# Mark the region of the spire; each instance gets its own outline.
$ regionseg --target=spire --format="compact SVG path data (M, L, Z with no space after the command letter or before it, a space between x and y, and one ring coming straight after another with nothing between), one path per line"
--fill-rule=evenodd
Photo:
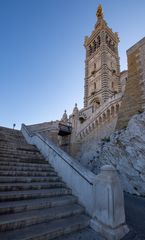
M66 122L68 121L68 119L67 115L66 110L65 110L63 115L61 121Z
M100 3L99 5L96 13L97 19L103 18L104 14L103 13L102 5Z
M78 106L77 108L77 103L75 103L75 106L73 110L73 116L78 117L79 111Z
M76 113L78 113L79 109L78 111L77 103L75 103L75 107L74 107L73 111L74 115Z

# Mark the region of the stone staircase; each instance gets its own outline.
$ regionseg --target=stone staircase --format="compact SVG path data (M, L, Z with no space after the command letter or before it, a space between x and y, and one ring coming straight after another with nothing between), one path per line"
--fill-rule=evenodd
M0 127L0 240L29 240L54 239L61 236L64 236L69 233L76 232L81 229L85 229L89 224L89 217L85 215L84 208L77 203L77 198L71 194L71 190L66 185L57 174L52 167L42 156L35 146L27 144L20 131L6 128Z

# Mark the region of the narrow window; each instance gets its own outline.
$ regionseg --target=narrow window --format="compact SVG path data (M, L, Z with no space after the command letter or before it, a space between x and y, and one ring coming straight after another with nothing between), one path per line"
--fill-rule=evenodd
M96 83L94 81L94 91L96 88Z
M95 52L97 45L95 39L93 42L93 47Z
M114 82L112 82L112 89L114 89Z
M90 44L89 49L89 53L91 56L92 52L92 46Z

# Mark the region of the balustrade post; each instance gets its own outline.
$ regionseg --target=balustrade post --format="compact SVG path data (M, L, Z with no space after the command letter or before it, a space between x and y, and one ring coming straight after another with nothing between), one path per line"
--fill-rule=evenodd
M122 187L121 184L120 180L116 171L114 167L110 165L106 165L101 168L101 172L96 178L96 184L94 185L95 199L95 210L93 214L93 218L90 223L90 225L93 229L101 234L109 240L118 240L128 233L129 230L125 222L124 200Z

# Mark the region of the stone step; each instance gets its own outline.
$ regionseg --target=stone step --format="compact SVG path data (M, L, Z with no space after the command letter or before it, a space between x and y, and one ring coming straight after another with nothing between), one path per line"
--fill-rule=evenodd
M103 237L98 233L92 229L89 226L85 228L74 232L70 233L66 235L55 238L55 240L57 239L58 240L105 240L107 239ZM134 239L129 239L132 240Z
M40 162L42 163L38 163L32 162L33 163L28 162L24 162L10 161L0 161L0 166L12 166L27 167L41 167L45 168L46 167L47 169L47 165L49 168L50 164L46 161L44 163Z
M11 151L7 149L8 150L3 150L5 149L1 150L0 151L0 156L3 157L9 157L13 156L14 157L18 157L16 156L26 158L26 157L31 158L38 158L42 159L43 158L41 154L37 152L31 152L27 151L29 152L24 151L24 152L17 150L15 150Z
M16 229L21 228L35 224L41 223L46 222L44 223L51 221L49 220L59 219L61 218L70 216L80 214L84 212L84 208L77 204L72 204L70 205L61 206L50 208L48 208L36 210L31 210L24 212L17 213L11 214L1 215L0 218L0 232L3 231L13 230Z
M88 226L90 221L89 217L86 216L82 214L81 215L73 216L57 220L54 220L47 223L44 223L33 225L29 227L24 228L13 231L3 232L0 233L0 239L5 240L48 240L53 239L60 236L82 229Z
M51 197L36 199L24 200L16 201L0 202L0 212L1 216L3 214L14 213L19 212L32 210L44 208L59 206L64 206L65 204L69 204L76 203L77 199L75 196L69 195L64 195L66 196L61 196Z
M41 155L35 154L31 155L33 154L29 155L31 154L22 154L14 153L16 154L12 153L0 153L0 158L14 158L25 159L29 158L30 159L37 159L44 160L44 159Z
M41 240L52 239L63 234L70 233L79 229L84 228L89 225L89 218L83 214L85 209L78 204L77 203L77 198L71 195L72 192L57 174L48 162L43 157L36 147L26 143L26 142L20 131L5 129L0 127L0 240Z
M21 166L13 165L15 166L11 165L12 166L7 165L3 165L1 166L0 164L0 171L4 170L11 171L33 171L31 172L35 171L39 171L37 172L42 171L54 171L54 168L49 166L50 165L43 167L42 167L40 166L41 167L33 166L35 167L31 166L27 165L29 166Z
M28 149L33 150L35 150L33 151L37 150L36 146L28 144L25 142L21 142L23 141L19 142L15 141L17 142L13 142L9 141L9 142L5 140L0 139L0 148L12 149L23 148L30 150Z
M25 139L22 138L22 136L9 133L10 132L2 132L4 133L0 132L0 139L2 140L13 141L11 140L17 141L15 140L19 141L18 140L20 141L21 140L26 143Z
M1 126L0 127L0 132L6 132L10 133L21 134L21 132L19 130L5 127Z
M0 183L0 191L10 191L27 190L32 190L47 189L51 188L66 187L66 184L60 181L56 182L41 182L25 183Z
M2 139L6 140L4 139L9 140L9 139L12 140L10 139L19 140L23 140L24 142L25 138L24 140L21 135L17 134L15 134L8 132L5 131L3 132L0 131L0 135L1 139Z
M44 160L44 158L39 154L23 154L23 155L20 153L14 152L16 153L7 152L3 152L5 153L0 152L0 158L8 158L9 159L14 158L25 159L29 158L27 159L35 159Z
M14 143L15 142L8 142L4 141L6 142L0 142L0 151L7 150L12 151L12 152L17 150L18 151L23 152L36 153L40 153L38 149L37 149L35 145L25 144L24 143L22 144L23 143L18 144L18 142Z
M9 153L15 153L16 152L20 154L36 154L40 155L40 152L36 149L26 148L22 148L15 146L17 147L12 147L12 148L8 146L6 147L3 146L2 148L0 145L0 152L3 153L7 151Z
M16 147L18 146L14 147L11 147L7 145L3 146L0 145L0 152L5 152L6 151L11 153L15 152L27 154L40 154L39 150L35 148L31 148L31 146L29 147Z
M18 191L14 191L0 192L0 202L5 201L9 201L25 199L42 198L51 196L66 195L71 194L71 190L67 188L55 188L51 189L46 189L36 190Z
M23 144L28 145L28 144L25 139L18 136L14 136L6 134L0 134L0 142L3 144L7 143L6 142L15 145L13 144L18 145Z
M43 159L39 160L41 159L35 159L37 158L31 159L33 158L27 159L29 158L22 158L24 159L20 158L16 157L18 158L15 157L15 158L10 157L12 158L3 158L5 157L1 158L0 156L0 164L1 166L1 161L4 162L2 161L8 162L12 162L10 161L15 162L30 163L44 164L48 162L47 161Z
M1 177L4 176L24 176L28 177L31 176L29 177L34 176L45 176L43 177L52 176L56 176L56 173L53 171L36 171L38 172L32 171L0 171L0 175Z
M0 175L0 183L23 183L38 182L43 182L58 181L62 179L56 175L57 176L42 177L38 176L40 177L25 177L19 176L15 177L13 176L9 177L5 176L1 177Z
M18 139L16 138L21 139L22 139L22 135L23 136L21 132L20 131L18 132L14 131L10 131L9 129L7 130L0 130L0 135L8 139L11 138Z

